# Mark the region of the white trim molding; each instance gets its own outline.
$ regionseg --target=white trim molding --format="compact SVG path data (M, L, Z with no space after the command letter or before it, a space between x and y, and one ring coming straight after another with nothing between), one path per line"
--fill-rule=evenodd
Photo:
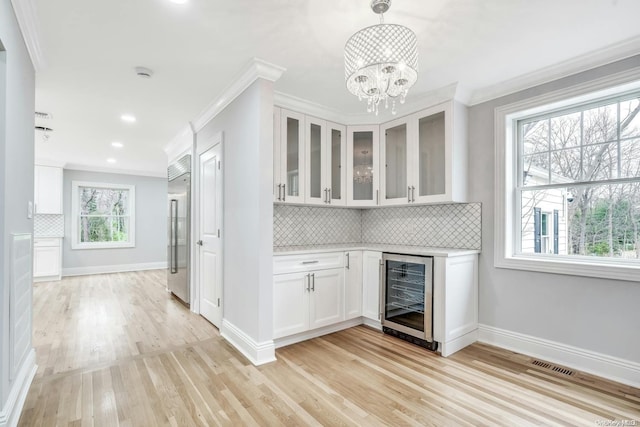
M555 363L637 388L640 388L640 363L622 359L553 341L502 329L497 328L487 325L479 324L478 341L513 351L549 362Z
M472 106L518 92L536 86L540 85L611 63L637 55L640 50L640 35L623 41L619 43L602 48L557 64L545 67L536 71L519 76L491 86L475 90L470 97L468 106Z
M112 168L100 166L70 163L63 166L64 169L69 170L75 170L93 172L116 174L139 176L155 177L160 178L167 178L167 173L166 169L159 171L144 170L124 169Z
M318 337L336 332L363 324L363 317L357 317L355 318L320 328L284 337L274 340L275 348L279 348ZM377 329L381 330L381 326Z
M187 154L191 154L193 149L194 141L194 133L190 124L179 131L169 143L165 146L163 150L167 155L169 164Z
M261 342L257 342L236 326L229 322L227 319L223 319L220 331L221 336L226 340L245 356L253 365L257 366L275 361L275 348L273 340Z
M31 384L37 370L35 349L31 349L12 383L6 403L0 412L0 427L12 427L17 425Z
M618 280L638 281L640 266L617 260L555 255L524 255L516 253L514 242L518 239L517 222L514 218L516 172L517 168L515 124L518 119L552 110L630 91L640 89L640 68L635 68L630 70L555 91L496 108L494 113L495 161L494 191L495 197L494 236L494 267L580 276L606 278Z
M62 277L99 274L127 272L151 270L163 269L167 269L167 261L162 261L160 262L154 262L130 264L112 265L92 266L65 268L62 269Z
M36 72L42 71L45 66L45 61L43 52L40 44L39 25L37 18L37 13L35 4L35 0L11 0L14 12L34 68Z
M258 79L263 79L274 82L279 79L286 69L282 67L272 64L258 58L253 58L241 73L239 78L230 85L200 113L192 123L192 129L195 134L203 129L206 124L215 117L255 81Z

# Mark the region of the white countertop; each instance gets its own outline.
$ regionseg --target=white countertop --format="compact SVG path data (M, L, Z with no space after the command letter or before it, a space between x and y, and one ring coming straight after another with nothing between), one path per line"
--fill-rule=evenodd
M285 255L293 255L311 253L331 252L357 250L364 250L426 256L451 257L473 254L479 254L481 250L465 249L439 248L384 244L351 243L349 244L315 245L274 247L273 251L274 256Z

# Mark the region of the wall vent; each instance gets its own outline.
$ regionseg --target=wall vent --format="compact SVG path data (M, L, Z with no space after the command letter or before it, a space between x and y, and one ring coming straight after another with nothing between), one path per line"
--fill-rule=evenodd
M575 371L562 367L551 364L550 363L534 359L531 362L531 364L563 375L573 376L575 375Z

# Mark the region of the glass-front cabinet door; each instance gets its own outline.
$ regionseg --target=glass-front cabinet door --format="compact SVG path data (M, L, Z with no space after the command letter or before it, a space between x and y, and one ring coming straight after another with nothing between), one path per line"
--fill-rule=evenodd
M446 154L446 129L447 111L431 112L417 116L417 140L416 173L414 174L415 186L415 200L419 202L423 201L427 201L435 196L444 196L446 193L447 163Z
M346 146L346 127L335 123L327 122L327 177L328 199L330 205L346 206L346 156L347 151Z
M305 169L307 173L304 177L306 198L304 203L313 204L324 204L328 203L328 193L325 176L327 167L326 121L307 116L305 122Z
M381 183L380 192L382 205L391 205L406 204L412 202L411 164L410 160L413 156L411 154L409 140L411 123L404 119L400 119L381 125L380 132L380 161Z
M379 126L376 125L372 126L349 126L347 129L347 204L354 207L367 206L375 206L379 204L379 172L378 168L379 162Z
M304 142L305 120L304 115L284 109L280 109L280 138L279 149L273 154L279 156L279 170L274 172L276 201L296 203L305 203L304 192L305 188L303 178L305 175L305 146ZM279 179L275 179L276 175Z

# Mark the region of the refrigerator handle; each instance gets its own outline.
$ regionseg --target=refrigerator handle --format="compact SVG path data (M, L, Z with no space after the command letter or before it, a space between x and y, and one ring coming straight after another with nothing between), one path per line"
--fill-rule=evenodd
M177 236L178 228L178 199L171 199L170 219L171 225L170 248L170 270L171 274L176 274L178 271L178 262L177 258L178 252L178 240Z

